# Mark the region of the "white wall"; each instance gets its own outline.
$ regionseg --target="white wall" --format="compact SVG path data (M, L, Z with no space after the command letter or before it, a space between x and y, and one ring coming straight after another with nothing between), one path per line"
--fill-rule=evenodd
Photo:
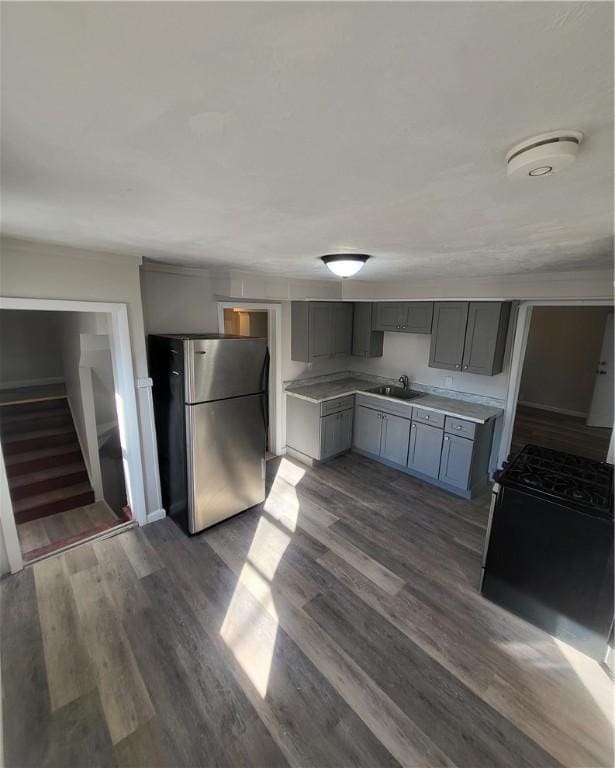
M57 313L20 310L0 310L0 388L6 388L49 383L62 379L62 362L60 352L60 334Z
M146 356L139 270L140 257L86 250L4 237L0 242L0 292L3 296L94 301L122 302L126 304L131 338L131 350L135 377L144 379L148 376ZM136 393L140 430L147 514L154 514L159 508L160 491L157 476L157 454L153 437L153 418L147 390L137 387Z
M185 271L160 271L154 267L145 267L140 270L144 320L146 333L179 333L218 332L217 306L213 296L211 279L206 271L189 270Z
M595 373L600 354L607 314L613 309L607 307L537 307L533 308L519 393L519 401L575 412L583 416L587 415L591 402L595 378Z
M372 282L357 280L345 280L342 284L342 295L345 300L396 299L493 299L609 299L613 297L613 269L566 272L536 272L528 271L520 274L465 278L435 278L428 280L407 280ZM485 261L485 274L489 275L489 262Z
M349 358L348 366L354 370L366 372L386 377L397 378L402 374L407 374L411 382L416 382L431 386L455 390L455 391L502 399L506 397L509 377L510 329L509 325L509 336L503 372L494 376L486 376L432 368L428 366L431 335L424 334L408 334L389 332L384 333L383 357L368 359L356 357Z

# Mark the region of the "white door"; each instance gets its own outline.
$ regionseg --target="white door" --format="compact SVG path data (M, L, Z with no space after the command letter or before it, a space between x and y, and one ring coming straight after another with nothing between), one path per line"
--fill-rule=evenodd
M597 366L595 384L589 414L586 422L588 426L592 426L612 428L614 423L614 337L614 314L609 314L606 321L600 359Z

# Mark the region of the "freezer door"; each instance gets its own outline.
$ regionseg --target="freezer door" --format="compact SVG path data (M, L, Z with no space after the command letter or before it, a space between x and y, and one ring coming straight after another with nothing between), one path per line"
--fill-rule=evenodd
M195 533L263 501L265 497L265 399L261 394L186 406L189 505L188 510L188 528L190 533Z
M191 339L184 341L185 346L184 351L186 398L186 403L197 403L257 393L265 390L267 369L267 348L265 339L254 338L225 338L221 339Z

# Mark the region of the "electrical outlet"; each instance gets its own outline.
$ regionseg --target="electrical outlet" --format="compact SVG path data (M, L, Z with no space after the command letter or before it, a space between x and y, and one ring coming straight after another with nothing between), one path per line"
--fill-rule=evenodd
M444 387L449 389L452 388L453 384L453 377L451 376L448 376L444 377Z

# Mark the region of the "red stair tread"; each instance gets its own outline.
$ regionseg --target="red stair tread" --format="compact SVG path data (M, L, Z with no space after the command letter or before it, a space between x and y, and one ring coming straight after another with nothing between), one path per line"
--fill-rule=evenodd
M85 471L85 466L82 460L53 466L31 471L17 476L11 481L11 489L71 474L81 471Z

